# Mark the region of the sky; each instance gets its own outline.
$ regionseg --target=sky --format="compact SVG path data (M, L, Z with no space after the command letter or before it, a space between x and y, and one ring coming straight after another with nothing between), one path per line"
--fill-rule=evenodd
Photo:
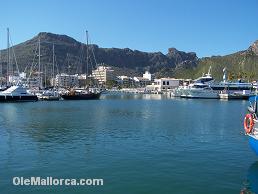
M27 40L35 36L40 32L50 32L60 34L65 34L72 37L81 42L85 42L85 30L89 31L91 42L105 48L131 48L129 49L151 52L156 52L160 51L166 55L168 48L173 47L186 52L196 52L198 57L203 57L217 55L224 55L246 49L258 38L258 0L7 0L9 1L0 0L0 48L7 48L6 28L9 27L13 44L17 44Z

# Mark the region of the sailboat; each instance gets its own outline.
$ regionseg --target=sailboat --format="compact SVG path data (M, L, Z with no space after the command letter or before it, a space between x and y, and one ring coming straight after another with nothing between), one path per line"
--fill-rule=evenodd
M95 100L100 98L101 94L101 92L96 90L94 91L88 89L90 88L86 88L84 89L73 89L69 91L68 92L61 95L61 97L65 100ZM87 47L87 54L86 59L87 69L88 71L88 57L89 59L88 52L88 31L86 31L86 35L87 41L86 43ZM85 73L86 75L88 74L86 73ZM86 77L87 79L87 76Z
M41 100L50 101L58 101L60 100L60 96L58 92L55 88L52 89L44 90L41 96L40 97ZM54 74L55 76L54 72L55 62L55 47L53 43L52 50L52 79L54 79ZM45 78L46 76L46 71L45 73ZM45 84L46 82L46 77L45 79Z
M12 66L10 62L10 51L9 44L10 39L9 36L9 28L7 28L7 69L7 86L9 86L8 89L5 90L0 92L0 102L21 102L36 101L38 100L37 96L27 92L27 89L20 83L20 79L16 85L11 85L11 83L9 83L9 76L12 76L13 71ZM19 73L19 70L18 71Z

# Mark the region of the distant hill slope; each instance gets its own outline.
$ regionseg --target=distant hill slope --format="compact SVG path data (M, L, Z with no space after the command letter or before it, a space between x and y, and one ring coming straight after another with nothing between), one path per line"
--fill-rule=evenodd
M169 48L167 55L160 52L144 52L127 48L123 49L115 48L101 48L96 45L89 45L91 57L90 58L93 65L89 65L89 68L95 67L94 59L91 50L95 55L96 63L103 63L115 67L116 71L121 74L133 76L142 74L146 69L156 74L157 77L162 77L191 78L195 78L208 71L209 66L212 66L212 74L216 79L221 80L222 78L222 71L224 67L227 67L230 78L235 79L239 77L251 80L258 79L258 41L256 41L246 50L224 56L217 56L201 58L198 58L194 52L187 53L173 48ZM37 47L39 36L41 41L41 63L43 68L51 69L52 57L52 44L55 43L55 51L59 72L64 73L84 73L86 70L86 45L68 36L44 32L42 32L33 38L20 44L13 46L13 50L16 56L20 71L29 70L33 61L34 61L34 65L37 65L37 56L35 59L35 52L37 52ZM1 50L2 56L1 54L3 68L3 72L6 73L6 50Z
M136 50L132 50L128 48L123 49L113 48L101 48L96 45L90 45L91 50L93 50L97 63L104 63L111 66L117 67L121 73L127 74L130 69L130 75L134 74L137 75L144 72L145 70L149 70L154 73L164 70L174 69L179 66L197 66L197 57L195 53L188 53L176 50L175 48L170 48L168 53L165 55L160 52L143 52ZM34 54L37 48L39 36L41 41L41 61L42 65L51 63L52 57L52 43L55 43L55 51L58 67L59 65L59 72L81 73L85 72L86 64L86 45L77 41L74 39L65 35L59 35L50 33L42 32L35 37L27 41L13 47L18 63L20 69L23 70L32 63ZM6 67L6 50L2 50L2 58L4 63L3 67ZM91 55L91 62L94 61L93 55ZM37 64L37 59L34 60Z
M256 79L258 79L258 41L255 41L247 50L239 52L224 56L220 56L206 57L198 60L198 64L197 67L185 69L180 69L173 74L177 77L185 77L183 78L191 77L195 78L202 75L202 74L207 72L210 65L212 68L212 74L214 78L218 80L222 80L223 68L226 67L228 71L229 77L231 79L236 79L240 78L251 81Z

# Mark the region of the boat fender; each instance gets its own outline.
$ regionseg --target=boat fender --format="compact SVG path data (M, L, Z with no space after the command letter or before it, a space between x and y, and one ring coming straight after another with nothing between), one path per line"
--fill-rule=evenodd
M244 124L245 132L248 134L250 134L252 130L254 125L254 121L252 115L250 114L246 114L245 118L244 119Z

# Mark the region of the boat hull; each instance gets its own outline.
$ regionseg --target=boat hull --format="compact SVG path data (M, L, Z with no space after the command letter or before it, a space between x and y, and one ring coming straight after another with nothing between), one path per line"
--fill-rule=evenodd
M229 94L225 93L227 94L222 93L220 94L219 95L220 99L232 100L236 99L234 100L248 100L249 98L250 97L254 95L237 94Z
M61 99L57 96L43 96L42 98L41 96L41 100L46 101L58 101Z
M1 104L3 102L33 102L38 101L38 100L37 96L32 95L20 96L4 95L0 95L0 100Z
M257 185L258 181L258 163L256 160L249 168L247 174L248 185L248 189L247 191L249 192L241 192L244 194L244 193L248 194L249 193L251 194L258 193L258 183ZM246 188L246 184L245 182L245 186Z
M64 94L66 95L61 95L61 97L65 100L94 100L99 99L101 94L99 93L91 93L87 94L83 94L75 95Z
M219 98L218 93L212 90L200 89L183 89L181 93L181 98L190 98L207 99L217 99Z
M258 154L258 140L255 138L251 136L249 136L249 144L252 149L256 154L257 156Z

